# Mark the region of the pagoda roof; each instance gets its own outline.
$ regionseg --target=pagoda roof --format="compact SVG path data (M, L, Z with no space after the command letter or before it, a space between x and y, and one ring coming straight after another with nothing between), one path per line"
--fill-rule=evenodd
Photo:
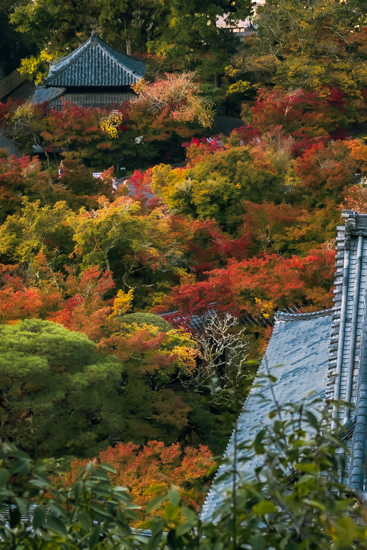
M102 40L95 31L89 39L74 51L62 58L51 64L48 75L43 84L48 87L116 87L129 86L137 82L144 77L145 71L145 64L130 56L121 53L111 47Z

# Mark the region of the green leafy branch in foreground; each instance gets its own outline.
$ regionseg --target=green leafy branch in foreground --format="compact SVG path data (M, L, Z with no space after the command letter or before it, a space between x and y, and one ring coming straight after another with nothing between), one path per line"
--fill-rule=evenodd
M309 406L289 404L280 407L277 403L270 417L272 421L259 431L254 441L245 445L239 445L225 475L233 481L232 490L216 513L213 522L204 522L189 508L182 506L178 491L173 487L165 494L156 496L148 506L149 513L164 505L164 517L156 517L133 529L130 522L138 519L135 506L126 488L112 486L108 476L112 468L105 464L90 464L81 470L74 484L70 487L58 486L46 475L46 464L42 462L35 463L24 453L5 443L0 446L0 548L23 550L117 549L230 550L248 549L253 550L346 550L367 548L367 511L356 494L342 485L339 480L344 467L344 455L346 449L339 432L327 430L327 411L315 412L316 401ZM238 465L255 458L257 464L253 478L241 479Z
M101 464L97 466L91 462L81 470L77 480L71 487L62 486L57 487L46 474L45 462L34 463L27 454L8 444L2 444L0 458L2 465L0 472L0 513L2 517L0 529L0 547L9 549L46 549L113 548L117 547L122 549L139 548L139 538L134 535L129 525L130 520L137 519L135 511L138 507L133 502L131 497L126 489L112 486L107 473L115 471L109 465Z
M309 405L288 403L280 405L273 394L275 406L269 416L272 422L260 429L253 441L236 445L230 470L232 477L232 492L214 516L214 524L206 526L206 540L211 540L212 548L220 541L218 548L265 550L269 549L279 550L318 549L349 550L355 548L367 548L367 529L361 524L366 518L366 511L357 494L343 485L340 480L345 469L345 457L348 452L344 439L344 429L329 430L329 413L318 399L311 401ZM254 460L255 467L252 480L245 464ZM218 482L228 474L217 478ZM240 475L247 470L247 476Z

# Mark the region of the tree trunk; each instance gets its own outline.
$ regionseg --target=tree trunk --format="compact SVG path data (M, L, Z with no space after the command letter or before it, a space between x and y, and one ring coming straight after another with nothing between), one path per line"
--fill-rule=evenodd
M131 43L131 39L132 38L128 37L126 39L126 53L127 55L131 55L132 51Z

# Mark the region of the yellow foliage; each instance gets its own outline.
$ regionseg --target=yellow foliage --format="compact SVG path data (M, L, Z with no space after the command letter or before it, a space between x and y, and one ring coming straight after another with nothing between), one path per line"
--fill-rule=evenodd
M163 304L165 301L167 296L165 292L154 292L156 293L152 293L150 297L152 307L154 307Z
M259 308L264 318L269 318L270 316L274 311L275 307L275 303L271 300L263 300L255 297L255 301Z
M122 315L128 312L131 308L133 297L134 292L131 288L127 294L123 290L119 290L113 304L113 312L110 317L113 317L118 315Z
M31 80L35 82L36 85L40 84L47 75L50 62L59 56L55 53L52 55L45 49L40 52L39 57L32 56L25 58L21 60L21 65L19 69L19 73L27 77Z
M226 93L227 96L230 95L234 94L239 93L243 94L251 90L252 86L250 82L241 80L239 80L234 83L230 85Z
M108 135L112 139L118 138L118 132L117 128L121 123L123 119L122 113L117 112L113 111L106 117L102 118L99 125L102 131Z
M30 102L26 102L22 104L15 110L15 111L13 115L13 121L24 120L30 121L34 118L36 110L36 108L34 104Z

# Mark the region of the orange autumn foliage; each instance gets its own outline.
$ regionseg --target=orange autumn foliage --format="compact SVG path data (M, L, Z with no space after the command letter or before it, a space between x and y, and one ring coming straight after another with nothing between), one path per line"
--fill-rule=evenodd
M23 275L18 264L12 265L4 265L0 264L0 321L3 323L14 323L21 319L34 318L44 318L47 313L60 306L62 297L53 284L47 283L42 287L38 287L34 284L28 284Z
M171 119L176 122L191 122L196 121L205 128L211 126L213 118L212 105L208 99L200 95L199 85L195 82L193 73L186 72L179 74L167 74L162 78L153 83L150 83L143 79L133 86L134 91L139 95L130 103L130 109L134 110L134 106L143 106L147 111L158 115L164 113L167 120Z
M364 141L355 139L356 140L350 140L347 144L352 158L355 163L355 169L362 175L366 176L367 172L367 146Z
M86 270L79 276L74 275L69 267L67 270L68 274L65 281L66 292L69 297L63 301L63 308L48 316L48 320L61 324L70 330L74 331L83 332L93 341L98 341L116 325L111 316L113 309L113 300L105 300L105 295L114 288L114 284L111 272L109 271L102 272L97 265Z
M281 88L266 89L262 88L258 93L255 103L250 109L253 126L263 132L279 127L293 135L299 140L309 137L315 138L326 137L328 133L338 128L343 121L345 110L345 99L340 90L325 88L319 92L309 92L301 88L290 92Z
M343 204L343 208L355 211L364 215L367 211L367 187L364 185L355 185L350 187L345 194Z
M351 157L351 153L347 143L342 141L335 141L325 145L321 142L314 145L304 152L304 154L296 160L295 169L295 174L299 181L297 188L303 203L309 207L313 207L324 204L325 202L333 200L339 202L344 187L352 183L354 174L356 169L356 161Z
M85 333L90 339L97 341L117 328L117 322L111 315L113 311L113 299L106 299L106 294L114 288L111 272L107 271L103 273L97 266L87 269L79 275L75 275L70 267L66 268L67 275L52 271L44 254L40 252L36 257L29 273L25 273L18 264L12 265L0 265L0 322L11 322L27 318L40 318L61 324L70 330Z
M190 282L185 282L180 286L173 289L171 296L171 305L188 314L193 314L207 311L214 302L217 310L223 309L235 313L244 312L257 315L265 303L267 313L293 305L302 306L308 310L332 307L332 287L335 250L314 250L303 258L298 257L286 258L273 254L264 254L263 256L246 259L240 262L234 260L230 261L226 269L217 269L207 273L207 280L194 283Z
M145 446L141 447L131 442L127 443L120 442L114 447L110 447L98 455L94 460L112 465L116 470L116 474L109 474L114 485L127 487L138 504L143 507L152 499L152 493L161 492L173 485L178 487L185 503L197 510L202 503L204 497L206 476L208 469L213 467L215 463L211 452L207 446L200 445L198 449L189 446L184 448L178 443L167 446L162 442L156 441L149 441ZM77 477L79 469L89 462L86 460L73 460L70 471L65 478L70 485ZM143 509L142 517L146 515Z

